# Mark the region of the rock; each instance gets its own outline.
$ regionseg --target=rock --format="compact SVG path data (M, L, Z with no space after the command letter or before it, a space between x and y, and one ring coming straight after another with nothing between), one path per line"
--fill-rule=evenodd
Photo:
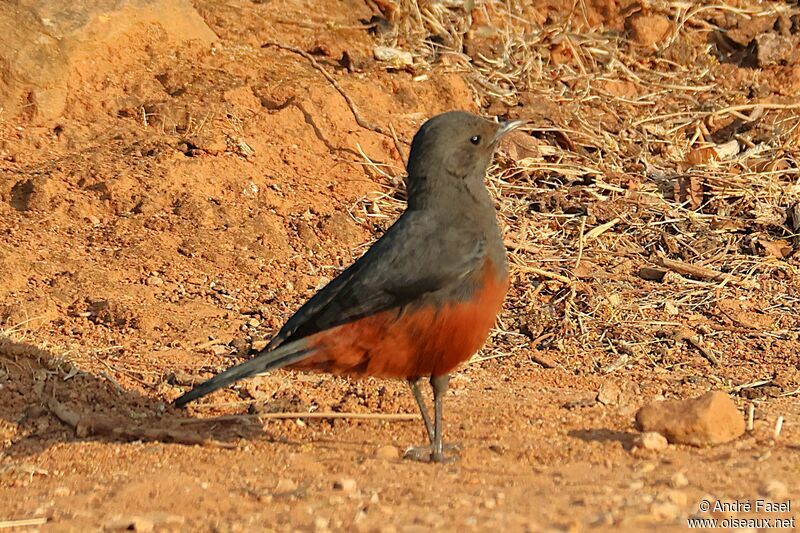
M670 443L685 444L700 446L719 444L730 441L742 435L745 430L744 418L726 393L719 391L713 391L694 399L658 401L649 404L640 409L636 416L637 427L644 432L656 432L665 436Z
M155 527L155 523L147 517L140 517L138 516L133 518L131 525L128 529L135 531L144 533L153 531Z
M59 117L65 112L70 91L84 86L87 76L100 76L115 69L121 72L127 67L138 67L149 46L195 40L208 44L218 39L188 0L76 0L72 2L55 2L51 0L27 0L23 2L0 2L0 62L3 66L0 76L0 104L7 118L24 112L41 122ZM102 61L98 58L114 58Z
M737 27L726 32L726 37L743 47L748 46L756 36L772 29L776 22L778 17L775 15L770 16L768 15L740 19Z
M756 57L758 65L762 67L780 63L789 60L796 48L795 43L789 38L770 32L759 35L755 38L756 46Z
M680 508L675 504L671 502L657 502L652 504L650 510L652 517L658 520L676 520L680 515Z
M220 356L223 355L228 355L231 351L227 345L215 344L210 347L210 351L216 355Z
M620 402L622 395L621 389L615 384L611 382L605 382L600 387L597 396L597 401L605 406L616 405Z
M147 286L158 286L163 285L164 282L163 279L158 276L152 275L154 276L149 276L146 281Z
M355 480L351 478L340 478L334 482L333 487L334 489L339 490L346 492L353 492L357 488L357 484Z
M250 350L251 346L247 339L240 337L236 337L230 342L230 346L234 349L236 354L242 356L247 354Z
M400 455L400 451L397 447L390 445L385 445L377 449L375 453L375 457L379 459L390 460L399 459Z
M627 25L630 35L631 40L640 46L651 47L663 42L669 35L673 28L672 22L666 17L659 15L647 15L643 16L635 16L627 21Z
M382 46L376 46L373 50L373 54L376 60L387 64L387 67L395 69L404 69L413 65L413 55L409 52L397 48L393 48Z
M658 432L646 432L639 435L635 438L633 443L635 448L658 451L659 450L663 450L667 448L669 444L666 438Z

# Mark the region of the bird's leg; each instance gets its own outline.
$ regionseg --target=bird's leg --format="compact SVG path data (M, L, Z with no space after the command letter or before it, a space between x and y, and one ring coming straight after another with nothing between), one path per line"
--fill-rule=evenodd
M432 445L431 462L443 462L445 459L443 454L442 433L442 420L443 398L447 390L449 381L449 374L442 376L432 376L430 382L433 389L434 401L434 435L432 441Z
M403 457L426 462L449 462L456 457L445 457L444 452L458 450L456 446L442 444L442 404L449 380L448 376L430 377L430 381L434 394L434 423L432 424L418 385L418 381L409 381L413 394L419 405L431 445L408 448Z
M432 444L434 440L434 432L430 417L419 387L419 379L409 379L408 382L414 397L418 405L426 430L429 439Z

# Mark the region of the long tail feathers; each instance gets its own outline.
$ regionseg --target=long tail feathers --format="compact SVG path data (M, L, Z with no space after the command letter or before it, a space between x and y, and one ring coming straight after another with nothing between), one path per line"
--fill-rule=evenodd
M190 402L241 379L284 367L299 361L309 356L313 349L308 347L306 340L302 339L279 347L271 351L263 351L251 359L245 362L232 367L197 386L174 401L174 405L180 408Z

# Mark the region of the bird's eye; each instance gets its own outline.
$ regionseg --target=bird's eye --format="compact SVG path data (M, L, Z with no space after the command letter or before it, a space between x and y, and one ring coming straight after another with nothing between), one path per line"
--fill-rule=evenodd
M482 138L478 135L475 135L470 138L470 142L474 145L478 145L481 139Z

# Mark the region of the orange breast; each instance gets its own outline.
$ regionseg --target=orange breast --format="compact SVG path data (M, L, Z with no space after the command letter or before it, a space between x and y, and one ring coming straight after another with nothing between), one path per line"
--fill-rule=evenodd
M437 306L424 306L411 310L387 311L318 333L309 338L309 344L316 349L314 355L290 367L296 369L322 371L348 375L402 378L446 375L477 351L484 343L500 309L507 289L507 277L499 277L493 265L488 261L471 300Z

